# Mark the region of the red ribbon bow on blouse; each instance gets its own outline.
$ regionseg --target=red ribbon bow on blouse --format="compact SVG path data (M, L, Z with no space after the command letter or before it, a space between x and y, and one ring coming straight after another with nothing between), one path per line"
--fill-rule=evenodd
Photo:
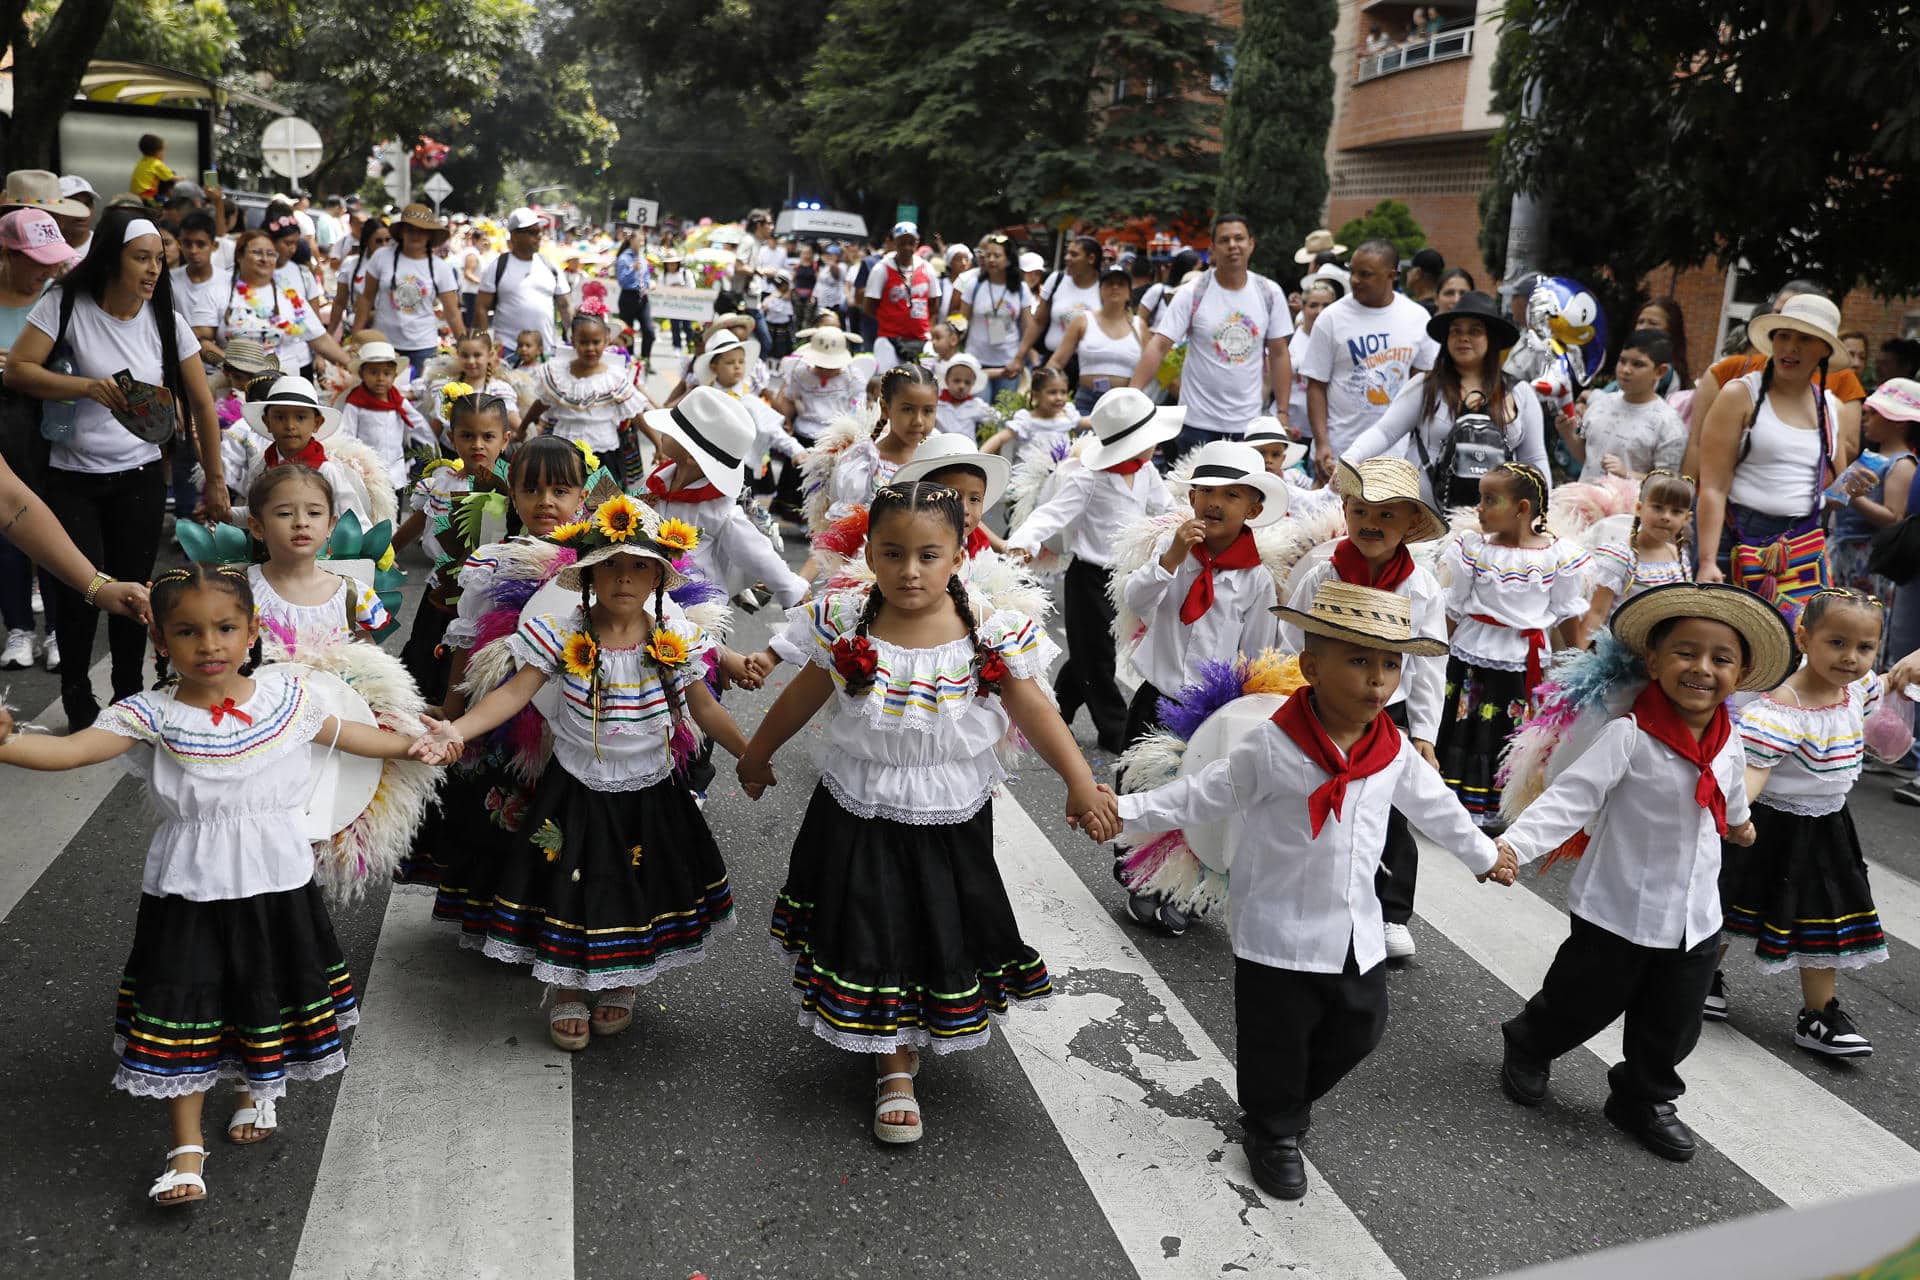
M664 502L698 504L724 495L706 479L690 487L669 490L661 476L666 467L675 465L669 462L660 464L646 479L644 483L648 494Z
M236 707L233 697L228 697L222 703L208 707L208 713L213 724L217 727L225 717L229 715L250 727L253 723L252 716Z
M1210 609L1215 599L1214 573L1219 569L1243 569L1257 567L1262 563L1253 533L1244 527L1234 542L1223 552L1216 556L1209 551L1204 541L1193 544L1192 555L1200 563L1200 571L1189 588L1179 613L1180 620L1189 627Z
M1345 757L1327 734L1309 702L1310 688L1301 687L1272 715L1272 721L1306 754L1309 760L1329 775L1329 780L1311 793L1308 802L1311 835L1317 838L1328 816L1340 818L1348 783L1381 771L1393 762L1400 750L1401 734L1388 715L1378 715Z
M1476 613L1468 615L1471 619L1492 626L1519 631L1527 645L1526 672L1529 700L1534 697L1542 681L1550 646L1546 632L1542 629L1516 628L1511 624L1490 615Z
M1650 683L1637 697L1631 712L1641 730L1697 768L1698 774L1694 795L1697 803L1712 814L1717 833L1724 836L1727 829L1725 798L1712 767L1713 761L1731 738L1730 718L1724 704L1718 707L1704 733L1698 739L1680 717L1671 700L1658 685Z
M292 457L281 457L277 444L268 446L265 452L265 465L270 467L288 463L304 465L317 471L327 460L326 452L318 439L310 439L305 447Z

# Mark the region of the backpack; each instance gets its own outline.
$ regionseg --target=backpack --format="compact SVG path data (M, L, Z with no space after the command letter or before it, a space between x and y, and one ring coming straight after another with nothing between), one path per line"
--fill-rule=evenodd
M1480 478L1514 458L1505 430L1494 422L1484 408L1469 408L1463 404L1443 445L1437 462L1429 456L1422 430L1417 425L1412 433L1423 471L1427 474L1436 504L1445 509L1472 506L1479 501ZM1514 383L1509 379L1509 396Z
M1249 282L1254 284L1264 312L1270 314L1279 296L1279 287L1272 280L1249 270L1248 275ZM1214 270L1210 267L1200 277L1192 296L1187 324L1190 330L1201 302L1214 277ZM1164 305L1167 296L1164 292L1156 307L1156 313L1159 306Z

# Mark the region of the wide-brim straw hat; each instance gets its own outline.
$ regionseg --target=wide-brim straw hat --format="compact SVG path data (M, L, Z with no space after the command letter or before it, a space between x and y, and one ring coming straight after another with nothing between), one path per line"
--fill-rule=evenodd
M1757 350L1771 354L1772 335L1782 329L1794 330L1817 338L1829 347L1828 370L1834 372L1850 367L1850 358L1837 332L1841 319L1839 309L1833 302L1817 294L1800 294L1791 298L1776 312L1752 317L1748 323L1748 340Z
M1299 464L1308 453L1308 445L1293 438L1277 418L1270 415L1263 415L1252 420L1240 440L1257 448L1278 444L1286 445L1286 451L1283 466L1289 469Z
M1746 641L1752 663L1735 688L1760 693L1776 687L1797 668L1797 654L1792 631L1778 609L1750 591L1727 584L1674 583L1652 588L1621 604L1608 624L1616 640L1644 660L1648 654L1650 631L1668 619L1697 617L1711 619L1729 625Z
M1099 445L1084 456L1084 463L1091 470L1101 470L1137 456L1150 447L1179 436L1187 411L1182 405L1156 405L1144 391L1129 387L1116 387L1105 392L1095 404L1086 421L1100 441Z
M661 517L651 508L628 495L617 493L587 514L581 522L586 528L563 544L578 549L577 559L556 574L556 581L565 591L576 592L581 588L583 571L621 554L652 560L660 565L665 589L669 590L684 584L687 579L675 567L676 551L656 542L663 522ZM623 516L627 537L612 540L602 527L603 516L611 516L616 510Z
M911 459L894 473L893 482L902 484L926 479L929 475L954 467L965 466L978 470L985 476L986 490L983 505L990 510L1004 495L1011 476L1011 463L1002 455L982 453L968 436L940 430L925 439L916 449Z
M661 566L664 590L671 591L684 584L688 579L675 568L671 552L652 543L631 539L627 542L607 544L583 554L572 564L558 572L555 579L563 589L572 592L580 591L584 571L617 555L626 555L653 560Z
M1425 657L1439 657L1449 653L1448 641L1414 634L1409 599L1396 593L1349 583L1333 578L1320 583L1306 611L1280 605L1271 609L1273 614L1304 632L1375 649Z
M753 416L744 404L725 392L710 386L695 386L676 406L646 412L642 417L647 426L670 437L686 449L701 468L706 479L725 497L736 498L745 481L743 463L751 451L757 435Z
M272 435L265 423L265 411L272 406L295 406L314 410L320 415L320 425L313 434L313 440L325 441L337 431L341 420L341 410L323 403L313 383L304 377L294 375L279 378L272 386L267 399L242 405L242 415L249 425L262 435Z
M413 203L406 206L400 217L391 224L397 238L399 230L405 226L429 232L429 247L435 247L449 239L450 231L446 224L435 216L425 204Z
M1241 441L1224 439L1208 442L1184 459L1177 478L1187 487L1190 504L1192 486L1218 487L1241 486L1257 490L1262 501L1262 510L1246 522L1249 528L1262 528L1284 518L1288 511L1289 487L1284 480L1266 471L1265 461L1254 447Z
M1318 228L1310 231L1303 244L1294 254L1294 261L1299 264L1310 263L1318 254L1331 251L1337 254L1346 254L1348 246L1335 242L1332 232L1326 228Z
M1341 496L1372 504L1401 501L1411 503L1416 511L1404 540L1409 543L1431 541L1445 537L1450 532L1446 517L1423 499L1419 473L1412 463L1400 458L1376 457L1355 464L1342 460L1337 463L1333 481L1335 489Z
M1920 421L1920 382L1905 378L1891 378L1879 384L1864 404L1887 420L1905 422Z
M73 217L89 217L93 211L82 202L62 195L59 176L50 171L37 169L14 170L7 174L4 191L0 191L0 210L14 208L36 208L52 214Z
M1490 348L1495 351L1511 348L1518 339L1519 330L1491 296L1483 292L1470 291L1462 295L1452 310L1437 314L1428 321L1426 328L1429 338L1442 345L1446 343L1451 325L1457 319L1470 318L1480 320L1487 329Z
M237 335L229 339L222 356L222 365L233 368L253 378L270 374L279 374L282 370L276 355L257 339L241 335Z

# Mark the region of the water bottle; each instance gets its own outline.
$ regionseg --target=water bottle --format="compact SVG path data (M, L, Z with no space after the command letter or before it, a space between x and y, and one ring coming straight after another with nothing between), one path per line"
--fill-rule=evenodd
M78 403L74 400L43 401L41 411L41 434L46 441L55 444L62 444L71 440L75 434ZM54 353L45 366L49 372L71 377L79 376L77 367L70 355L63 349Z

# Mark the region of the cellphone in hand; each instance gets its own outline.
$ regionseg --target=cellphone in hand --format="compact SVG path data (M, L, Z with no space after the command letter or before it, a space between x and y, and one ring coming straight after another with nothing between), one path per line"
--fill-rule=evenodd
M203 188L218 186L218 170L210 168L202 170L201 177L201 184Z

